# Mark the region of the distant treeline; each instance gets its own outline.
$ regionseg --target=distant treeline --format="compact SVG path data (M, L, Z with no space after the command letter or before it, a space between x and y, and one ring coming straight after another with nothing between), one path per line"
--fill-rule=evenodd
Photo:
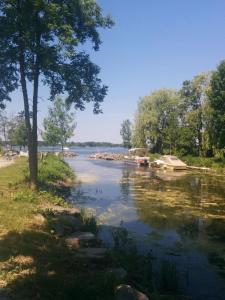
M72 147L120 147L123 145L119 144L116 144L108 142L99 142L90 141L86 142L70 142L65 146ZM39 141L38 144L39 147L44 146L49 146L43 141ZM58 146L60 146L59 144Z
M85 146L90 147L122 147L122 144L116 144L108 142L98 142L90 141L88 142L74 142L68 143L68 146L73 147L71 146L80 147L87 147Z

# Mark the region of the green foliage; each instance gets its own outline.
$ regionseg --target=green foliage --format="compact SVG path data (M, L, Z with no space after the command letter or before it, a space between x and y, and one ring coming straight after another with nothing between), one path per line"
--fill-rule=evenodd
M222 150L225 146L225 60L220 63L220 64L215 72L213 72L212 78L210 82L210 88L208 93L209 97L210 104L212 108L212 126L214 134L213 135L213 141L216 147Z
M57 94L65 94L67 103L81 110L85 110L85 104L92 102L94 114L101 112L100 106L107 93L107 88L98 77L101 68L92 63L88 54L81 50L83 44L88 41L92 44L94 50L98 50L101 42L98 29L111 27L113 23L109 16L104 17L101 8L95 1L72 0L66 1L50 0L52 1L38 0L19 1L15 0L0 0L0 7L0 109L5 107L6 102L11 100L11 94L21 86L23 95L26 126L28 134L29 166L31 185L36 188L38 167L37 160L37 122L39 89L40 83L48 87L50 94L50 100L54 100Z
M29 202L27 203L31 202L29 203L37 202L38 199L37 194L31 191L26 190L22 191L24 190L18 192L14 195L13 199L14 201Z
M20 112L17 116L10 119L9 123L8 138L12 146L13 145L23 147L27 146L28 144L28 134L25 122L24 113L22 112L21 114Z
M133 142L135 146L141 147L146 146L146 139L150 140L151 144L151 148L153 152L163 152L164 148L169 148L172 152L172 150L176 149L176 144L178 136L177 132L178 124L178 115L179 111L177 110L179 98L177 91L165 89L161 89L141 99L138 105L138 111L136 117L134 133Z
M81 208L80 214L80 218L82 225L82 230L87 231L89 231L96 234L98 231L98 226L97 221L95 216L90 214L83 208Z
M215 73L203 73L196 76L191 80L186 80L179 91L166 89L160 89L141 99L139 103L135 120L134 131L132 141L133 145L137 147L145 147L146 140L150 140L151 150L152 153L176 154L180 156L190 155L195 156L211 157L219 151L221 152L225 145L225 121L224 94L225 62L222 62Z
M37 0L33 1L10 1L6 0L0 2L0 39L1 43L0 52L0 71L1 81L5 83L0 90L0 103L3 106L5 100L10 100L10 93L18 88L18 84L20 79L20 71L19 66L23 66L26 78L31 82L35 79L37 68L43 82L50 87L51 99L54 99L56 95L66 91L68 92L68 101L75 104L77 108L84 109L84 102L94 101L95 109L96 113L99 108L99 104L104 98L106 91L106 86L100 87L100 81L97 77L100 68L90 62L89 56L82 52L77 51L77 46L84 43L89 39L93 44L95 50L98 50L101 42L98 29L110 27L114 24L109 16L103 17L101 7L94 1L83 1L79 0L66 2Z
M72 137L75 129L74 114L69 112L68 106L66 104L60 97L57 97L54 102L53 107L50 107L48 113L48 117L44 119L44 123L43 123L45 131L42 135L43 139L48 145L53 146L58 145L56 144L61 144L62 148L66 145L68 139Z
M197 166L202 167L206 167L216 169L221 169L221 171L225 169L225 158L221 157L209 157L211 158L203 157L196 157L189 155L187 156L183 156L181 157L183 161L184 161L189 165Z
M1 112L0 119L0 135L2 138L4 142L4 144L6 144L8 140L8 133L10 128L9 124L10 124L8 116L7 117L6 113Z
M132 129L131 127L132 125L129 119L128 119L124 121L123 122L121 125L120 135L121 135L123 142L123 146L126 148L131 148Z
M43 185L48 185L57 184L57 182L61 182L69 180L74 178L74 174L72 170L66 162L62 159L54 155L48 155L42 159L39 164L38 179L40 184Z
M181 101L181 115L182 127L180 148L180 152L184 152L192 154L203 155L211 146L210 134L209 132L211 120L208 108L208 100L207 91L208 91L211 73L204 73L194 77L192 81L187 80L183 82L183 85L180 91Z

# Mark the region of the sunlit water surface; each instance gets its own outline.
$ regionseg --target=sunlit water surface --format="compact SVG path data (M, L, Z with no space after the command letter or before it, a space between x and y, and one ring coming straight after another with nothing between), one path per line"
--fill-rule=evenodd
M81 183L76 185L72 190L72 194L70 200L74 205L87 208L95 214L102 225L101 237L109 244L110 238L107 229L113 226L121 226L125 228L133 235L140 252L152 251L153 255L161 259L168 260L175 264L180 275L183 292L197 300L206 299L225 299L225 177L221 175L211 175L199 172L182 171L178 172L160 171L155 171L148 169L140 169L127 166L122 162L92 160L88 159L89 154L100 149L82 148L74 150L79 153L78 157L67 160L74 169ZM122 151L122 149L111 149L111 151ZM110 149L101 149L105 151Z

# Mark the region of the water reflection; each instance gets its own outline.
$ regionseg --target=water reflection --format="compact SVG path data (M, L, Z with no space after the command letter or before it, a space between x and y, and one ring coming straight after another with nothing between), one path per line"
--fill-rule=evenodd
M137 169L126 167L121 163L89 161L84 156L70 162L74 167L78 175L81 179L91 174L96 179L92 181L87 181L72 191L72 197L71 201L80 206L90 208L95 211L100 221L106 228L112 226L122 226L130 231L137 241L139 247L142 251L152 249L154 255L159 256L163 259L169 257L176 265L180 273L183 274L185 291L197 299L203 299L202 297L210 296L214 299L224 299L225 291L225 182L224 176L211 175L195 172L166 172L158 170L142 169ZM214 290L210 289L213 284Z

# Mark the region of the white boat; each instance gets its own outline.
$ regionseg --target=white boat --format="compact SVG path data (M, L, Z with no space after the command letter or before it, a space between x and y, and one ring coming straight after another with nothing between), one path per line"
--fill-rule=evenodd
M148 167L149 165L149 157L139 156L124 156L124 162L127 164L135 165L139 167Z
M69 151L71 149L67 147L63 147L64 152L65 151Z
M151 165L153 167L157 167L166 168L174 170L183 170L187 169L187 165L175 156L169 155L163 155L158 159L152 162Z

